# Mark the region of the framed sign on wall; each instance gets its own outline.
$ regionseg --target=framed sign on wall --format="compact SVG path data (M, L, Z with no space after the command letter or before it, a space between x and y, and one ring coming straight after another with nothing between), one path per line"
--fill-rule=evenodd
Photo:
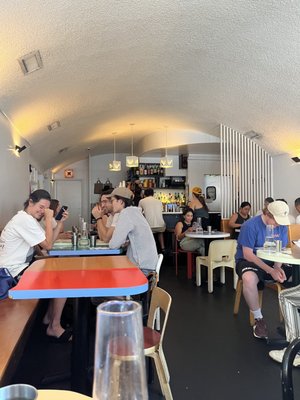
M68 169L64 170L64 177L67 178L72 178L74 177L74 173L73 169Z

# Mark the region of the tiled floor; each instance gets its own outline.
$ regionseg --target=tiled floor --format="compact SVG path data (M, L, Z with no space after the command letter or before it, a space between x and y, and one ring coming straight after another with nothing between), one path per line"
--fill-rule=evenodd
M173 302L165 339L165 352L171 376L171 386L174 399L183 400L261 400L282 400L281 390L280 365L269 359L268 352L271 348L265 342L253 338L249 324L248 312L243 301L238 317L234 317L232 311L235 292L232 287L232 274L228 273L226 284L216 286L213 294L208 294L206 285L196 288L194 281L187 281L185 266L180 267L178 279L176 278L171 258L165 260L161 270L160 286L171 294ZM68 370L69 364L70 345L51 344L47 341L41 324L37 323L15 378L19 382L28 382L38 387L69 388L69 381L43 384L43 376L56 373ZM277 337L278 315L278 306L275 293L265 289L264 298L264 314L269 326L270 336ZM149 388L149 400L156 400L162 398L157 380ZM300 377L298 368L294 373L295 398L299 398L300 390Z

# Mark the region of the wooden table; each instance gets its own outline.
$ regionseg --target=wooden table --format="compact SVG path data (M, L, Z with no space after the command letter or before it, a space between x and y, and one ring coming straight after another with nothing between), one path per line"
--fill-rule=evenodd
M286 249L280 252L273 252L269 250L259 249L257 249L256 254L261 259L273 262L277 262L286 264L290 264L294 266L292 270L292 277L293 285L295 286L300 284L300 259L293 257L291 253L291 249Z
M138 294L148 291L148 280L138 267L131 263L127 256L107 256L105 257L70 257L48 258L35 261L24 273L18 284L9 291L9 297L16 299L60 298L69 297L75 298L74 309L74 320L72 346L71 379L71 386L72 390L84 393L86 389L86 373L88 366L88 345L89 325L88 321L90 300L90 296L124 296Z

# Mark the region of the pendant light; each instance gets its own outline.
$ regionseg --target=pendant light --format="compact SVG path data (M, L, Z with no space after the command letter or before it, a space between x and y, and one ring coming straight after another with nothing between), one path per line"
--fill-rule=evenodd
M139 161L138 157L133 155L133 126L136 124L132 123L130 124L131 128L131 156L126 156L126 166L131 168L134 167L138 167Z
M114 172L122 171L121 170L121 161L116 160L116 153L115 138L116 132L113 133L114 140L113 157L113 161L109 163L109 171Z
M162 157L160 160L160 167L163 168L172 168L173 166L173 159L168 157L167 150L167 131L168 127L166 125L165 127L166 131L165 134L166 142L165 153L165 157Z

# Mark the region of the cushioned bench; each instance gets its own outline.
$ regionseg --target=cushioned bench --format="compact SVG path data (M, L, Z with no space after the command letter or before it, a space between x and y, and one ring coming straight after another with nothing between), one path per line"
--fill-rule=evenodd
M18 300L6 299L0 301L0 386L8 384L12 376L22 354L27 337L35 317L39 300Z

